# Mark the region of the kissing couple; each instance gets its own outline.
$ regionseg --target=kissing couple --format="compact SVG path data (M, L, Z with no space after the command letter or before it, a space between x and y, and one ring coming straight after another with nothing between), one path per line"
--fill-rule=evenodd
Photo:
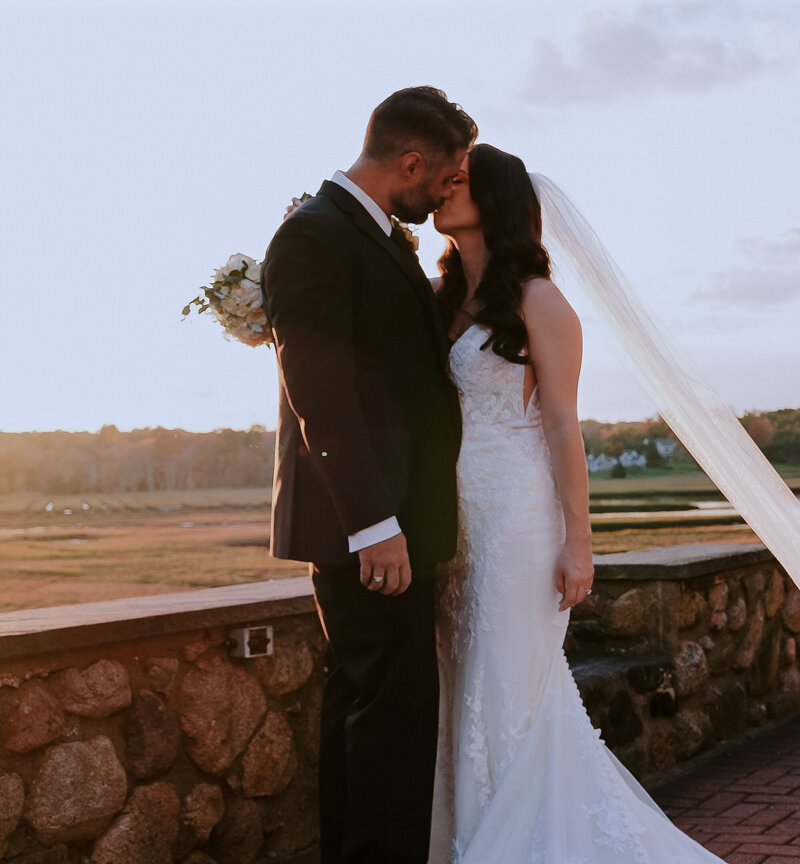
M585 711L562 650L570 609L590 594L593 575L586 464L576 405L582 347L580 321L551 278L550 258L543 244L542 194L553 194L548 180L529 175L521 159L486 144L476 144L477 126L463 109L434 87L411 87L394 93L374 109L361 153L348 172L337 171L314 197L291 211L273 238L262 269L263 302L274 337L281 384L270 548L274 556L310 562L316 601L331 653L322 709L320 776L321 864L718 864L720 860L675 828L601 741ZM398 220L422 224L430 213L447 242L436 279L427 279Z

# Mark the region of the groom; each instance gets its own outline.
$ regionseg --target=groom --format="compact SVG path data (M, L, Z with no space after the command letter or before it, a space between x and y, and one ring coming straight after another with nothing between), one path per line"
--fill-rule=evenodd
M438 688L433 615L434 563L449 559L455 551L456 511L455 465L461 438L457 395L447 375L446 346L432 290L401 230L392 228L390 216L419 224L450 195L452 179L478 130L469 116L435 87L411 87L390 95L371 115L361 155L349 171L337 173L279 228L268 249L262 275L265 308L272 326L280 373L281 391L273 501L271 551L276 557L310 561L318 611L330 645L332 660L323 698L320 765L321 864L424 864L427 859L438 722Z

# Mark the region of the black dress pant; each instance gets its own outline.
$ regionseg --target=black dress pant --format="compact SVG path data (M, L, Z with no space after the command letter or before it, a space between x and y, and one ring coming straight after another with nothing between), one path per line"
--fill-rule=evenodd
M412 564L412 583L404 594L392 598L364 589L359 580L358 562L342 566L312 566L312 573L319 614L330 644L332 661L325 686L321 726L320 783L321 864L426 864L428 853L438 725L438 674L435 643L433 585L434 565Z

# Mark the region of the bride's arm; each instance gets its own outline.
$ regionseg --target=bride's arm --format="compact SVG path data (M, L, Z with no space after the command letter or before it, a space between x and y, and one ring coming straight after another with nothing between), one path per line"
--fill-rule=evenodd
M523 286L521 309L528 334L528 349L538 384L543 426L565 519L566 536L556 576L558 591L564 595L559 608L563 610L583 600L592 583L593 573L588 497L588 482L584 446L577 415L577 391L582 355L582 339L580 321L557 287L547 279L532 279Z

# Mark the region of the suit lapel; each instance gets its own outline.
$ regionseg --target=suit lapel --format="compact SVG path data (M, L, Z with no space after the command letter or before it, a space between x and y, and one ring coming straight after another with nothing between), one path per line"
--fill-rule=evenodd
M355 226L377 243L392 257L412 285L424 311L430 334L437 346L440 358L445 365L447 361L447 340L442 326L437 302L429 281L422 270L413 252L401 249L391 238L386 236L375 220L353 196L339 185L330 181L324 181L319 194L324 194L333 199L337 205L352 215Z

